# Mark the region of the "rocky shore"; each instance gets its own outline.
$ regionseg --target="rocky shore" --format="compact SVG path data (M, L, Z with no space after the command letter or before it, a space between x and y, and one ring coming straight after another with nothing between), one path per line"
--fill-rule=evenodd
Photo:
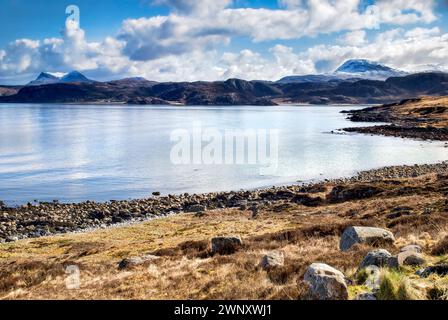
M194 213L199 216L206 211L218 209L234 208L251 211L255 217L258 211L284 205L293 204L314 207L331 203L331 199L321 198L318 194L329 188L333 188L335 195L339 189L344 190L353 183L364 183L363 187L345 193L344 197L355 197L377 190L369 184L386 179L393 179L410 178L432 173L445 175L448 171L448 161L439 164L427 165L403 166L389 167L362 172L353 177L304 185L296 185L277 187L248 191L211 193L190 195L191 194L160 196L157 192L152 198L128 201L112 201L104 203L99 203L90 201L74 204L66 204L55 202L30 203L17 207L9 207L0 201L0 242L13 242L18 240L99 228L105 228L113 225L140 222L162 217L184 213Z
M343 131L399 137L427 140L448 141L448 98L444 97L427 97L423 98L404 100L398 103L388 104L378 107L372 107L360 110L350 111L344 111L349 115L348 119L354 122L381 122L390 123L390 125L383 125L367 127L349 128L342 129Z

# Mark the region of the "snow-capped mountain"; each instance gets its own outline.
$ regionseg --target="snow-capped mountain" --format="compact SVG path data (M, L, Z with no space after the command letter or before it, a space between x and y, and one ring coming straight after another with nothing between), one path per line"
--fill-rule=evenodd
M29 83L28 82L28 86L44 85L49 84L53 84L58 82L59 80L60 79L56 76L49 73L43 72L34 80Z
M95 81L89 79L79 72L77 71L73 71L67 74L66 74L61 77L55 75L47 72L43 72L33 81L27 84L27 86L35 86L52 84L61 83L90 83Z
M363 59L353 59L345 62L337 69L332 73L316 75L291 76L285 77L278 81L278 83L302 83L319 82L342 81L354 81L363 79L374 80L385 80L391 77L402 77L408 75L406 72L394 69L376 62Z
M334 73L335 75L348 76L360 78L364 79L383 80L392 77L400 77L408 75L406 72L394 69L376 62L363 59L353 59L347 61L338 68Z
M79 72L77 71L72 71L61 78L59 82L62 83L72 83L77 82L75 83L82 82L91 82L93 81L89 79Z

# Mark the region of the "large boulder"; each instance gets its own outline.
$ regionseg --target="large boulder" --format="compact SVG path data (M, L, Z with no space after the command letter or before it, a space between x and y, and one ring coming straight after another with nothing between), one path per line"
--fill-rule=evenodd
M367 227L349 227L343 232L340 242L340 249L343 251L347 251L354 245L358 243L363 243L377 246L387 244L393 244L395 241L394 235L390 231L383 229L379 228Z
M283 252L275 251L267 254L263 257L261 263L261 267L266 270L276 267L285 265L284 264L284 256Z
M348 290L344 275L339 271L328 265L320 263L313 263L307 270L303 279L309 284L310 288L309 295L312 300L348 300Z
M400 249L400 252L404 252L411 251L419 253L422 253L423 251L421 246L417 245L409 245L407 246L406 246Z
M381 249L380 249L369 252L360 264L359 269L363 269L370 266L383 267L395 268L398 267L397 259L390 254L387 250Z
M243 243L240 237L232 236L228 237L216 237L211 240L211 247L212 254L218 254L225 255L232 254L239 250L241 247Z
M398 256L398 264L401 266L420 266L426 263L426 261L423 257L422 254L414 251L403 251L405 252L401 252Z

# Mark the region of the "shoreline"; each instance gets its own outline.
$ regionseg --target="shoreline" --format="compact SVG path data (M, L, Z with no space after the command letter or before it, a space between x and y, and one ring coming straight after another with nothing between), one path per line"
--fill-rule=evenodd
M390 179L405 179L433 173L445 175L448 171L448 161L433 164L392 166L358 172L352 176L333 179L318 178L310 182L256 188L251 190L227 191L198 194L160 195L150 198L127 200L113 200L106 202L85 201L80 203L38 202L9 208L0 200L0 243L17 241L21 239L36 238L53 235L109 228L118 225L138 223L184 213L193 213L200 216L207 211L219 209L233 209L250 210L254 212L276 203L286 201L309 207L313 207L327 204L325 199L314 196L321 190L343 185L358 183L370 184ZM395 104L352 111L342 111L349 114L351 121L384 122L393 123L389 126L383 126L341 129L346 132L369 133L378 135L387 135L436 141L447 141L448 137L443 126L438 128L420 126L426 123L438 124L430 117L438 117L440 108L422 120L418 115L433 109L434 100L430 100L430 107L420 108L416 114L402 116L402 108L408 108L408 104L423 103L421 99L412 99ZM398 124L405 124L410 128L408 134L390 134L389 130ZM434 135L434 130L444 134ZM434 98L437 104L441 98Z
M390 104L358 110L343 111L343 113L348 115L348 120L355 122L380 123L386 123L389 125L378 125L374 126L345 128L340 130L347 132L354 132L364 134L368 134L435 141L448 141L448 109L447 105L448 99L443 97L426 97L404 100L398 103Z
M314 195L327 188L356 183L369 184L385 180L413 178L429 174L446 174L448 170L448 160L434 164L391 166L359 172L353 176L334 179L325 179L309 183L286 185L246 190L197 194L188 194L160 196L155 196L150 198L129 200L112 200L108 202L99 202L89 201L68 204L56 202L39 202L34 204L30 203L16 207L8 207L0 200L0 243L13 242L24 239L37 238L61 234L80 233L131 225L182 214L194 214L200 216L211 210L224 209L234 209L258 211L285 201L291 202L309 207L324 205L326 200Z

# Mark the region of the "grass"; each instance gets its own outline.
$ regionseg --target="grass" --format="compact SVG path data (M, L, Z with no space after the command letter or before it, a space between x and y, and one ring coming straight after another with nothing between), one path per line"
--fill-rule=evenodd
M445 195L439 192L446 181L444 177L431 175L386 184L379 182L384 191L381 195L333 204L326 204L313 208L292 204L279 212L277 202L263 210L256 219L252 219L251 212L230 209L211 211L201 217L185 214L124 227L118 227L86 233L67 234L0 245L0 298L5 299L287 299L301 299L305 297L308 287L303 281L303 275L309 265L315 262L327 263L348 275L352 274L371 247L358 245L346 252L339 251L340 234L349 225L360 225L386 227L393 222L392 229L397 238L397 245L385 248L394 254L398 253L399 246L416 243L428 250L437 247L437 243L446 236L448 225L444 203ZM383 275L380 293L381 299L413 299L427 297L419 285L434 285L432 297L445 297L445 279L430 280L424 283L413 277L413 270L401 270L396 273L386 270ZM244 243L240 251L228 256L209 255L210 239L216 235L240 235ZM160 258L148 265L126 270L117 270L121 259L155 253ZM259 265L264 254L270 250L282 251L286 257L284 266L265 271ZM72 265L80 268L80 289L70 291L66 286L66 267ZM387 218L395 208L405 205L412 208L412 216ZM365 289L362 285L362 275L358 275L357 284L350 288L351 297ZM429 206L433 207L431 215L426 216L421 213Z

